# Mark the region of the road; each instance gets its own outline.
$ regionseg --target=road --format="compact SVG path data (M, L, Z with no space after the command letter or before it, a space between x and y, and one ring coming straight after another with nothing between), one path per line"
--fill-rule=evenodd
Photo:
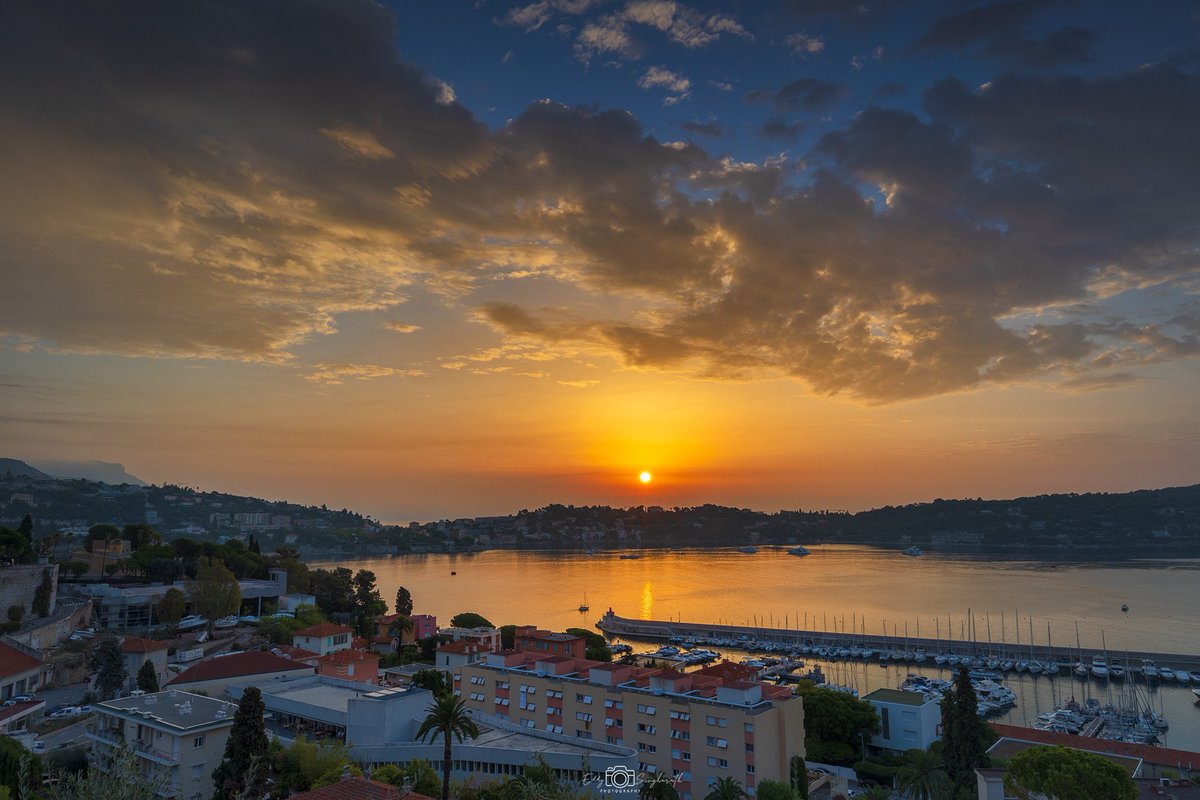
M86 726L91 720L91 714L76 722L47 734L40 736L39 740L44 743L44 751L49 751L73 744L89 744L84 734Z

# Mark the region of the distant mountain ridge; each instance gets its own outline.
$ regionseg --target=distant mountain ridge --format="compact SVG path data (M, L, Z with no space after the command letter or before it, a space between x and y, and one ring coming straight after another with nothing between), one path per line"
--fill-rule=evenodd
M127 484L131 485L146 486L147 482L127 472L122 464L97 460L76 461L68 460L47 460L37 459L36 466L52 477L85 479L115 485Z
M0 458L0 475L10 473L16 477L26 477L34 479L50 479L52 476L40 470L21 460L8 458Z

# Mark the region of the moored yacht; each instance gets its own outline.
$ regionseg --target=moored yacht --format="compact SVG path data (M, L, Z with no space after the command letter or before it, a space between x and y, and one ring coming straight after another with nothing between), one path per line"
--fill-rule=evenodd
M909 556L916 557L923 556L924 554L923 550L914 545L907 548L903 551L904 554Z
M1158 680L1159 676L1159 671L1154 660L1142 660L1142 673L1144 678L1148 681Z
M809 550L803 546L795 546L797 547L790 548L787 552L788 554L798 556L805 556L810 554Z
M1092 676L1100 679L1104 679L1108 677L1109 673L1108 667L1105 658L1098 656L1092 658L1091 672Z

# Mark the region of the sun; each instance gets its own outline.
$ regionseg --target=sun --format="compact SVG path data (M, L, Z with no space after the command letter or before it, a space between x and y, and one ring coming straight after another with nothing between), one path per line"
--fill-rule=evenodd
M652 475L649 471L644 471L639 474L638 478L641 483L646 484L650 483L652 479Z

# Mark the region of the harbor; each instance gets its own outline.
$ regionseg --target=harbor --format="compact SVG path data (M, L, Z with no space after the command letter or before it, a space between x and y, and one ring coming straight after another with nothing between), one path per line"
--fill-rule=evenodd
M865 660L945 666L983 667L994 670L1027 672L1032 664L1037 663L1033 674L1072 675L1081 664L1096 679L1120 680L1124 676L1155 682L1188 685L1200 672L1200 655L1165 651L1113 651L1091 647L969 639L932 638L910 635L751 626L626 618L616 615L610 608L596 624L606 635L654 641L692 641L769 652L777 648L834 660ZM1123 662L1123 674L1119 677L1107 668L1114 661Z

